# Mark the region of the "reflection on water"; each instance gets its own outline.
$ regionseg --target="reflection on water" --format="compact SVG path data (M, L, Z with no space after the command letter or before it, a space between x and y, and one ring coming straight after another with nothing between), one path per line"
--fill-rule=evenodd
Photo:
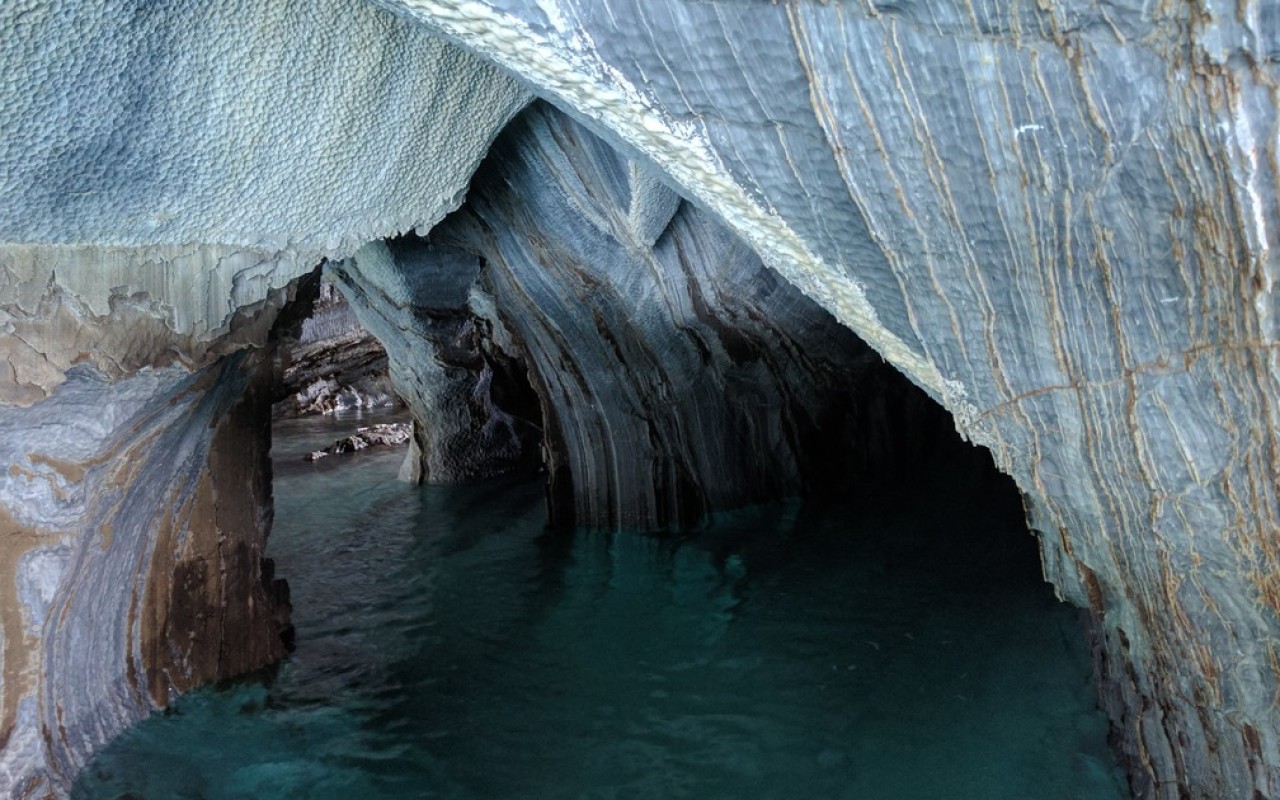
M542 488L535 482L491 482L480 486L410 488L393 480L404 451L371 452L304 465L300 455L335 438L344 422L310 420L282 424L276 431L276 523L271 552L293 589L298 649L270 684L197 691L123 736L84 771L76 798L981 798L1118 798L1126 796L1104 743L1106 722L1094 708L1088 662L1074 614L1034 578L1035 551L1015 513L987 502L976 483L891 508L779 505L726 515L697 536L658 538L627 534L543 532Z

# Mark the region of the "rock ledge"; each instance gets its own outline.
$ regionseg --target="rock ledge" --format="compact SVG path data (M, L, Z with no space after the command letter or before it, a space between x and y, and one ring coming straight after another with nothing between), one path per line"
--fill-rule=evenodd
M410 441L412 434L411 425L407 421L398 423L382 423L371 426L358 428L356 432L335 442L322 450L314 451L303 457L307 461L316 461L330 455L350 453L372 447L405 445Z

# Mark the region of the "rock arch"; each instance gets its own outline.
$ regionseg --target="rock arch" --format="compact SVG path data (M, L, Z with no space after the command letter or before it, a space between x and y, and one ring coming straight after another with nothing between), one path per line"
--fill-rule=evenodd
M127 16L108 2L11 4L0 15L0 167L2 354L0 425L24 431L62 395L97 387L112 408L147 387L183 395L184 376L226 368L225 354L258 344L287 283L325 257L349 257L362 242L436 224L453 207L496 132L536 93L564 108L743 236L768 264L848 325L952 412L962 433L989 448L1024 491L1051 581L1095 618L1102 688L1140 796L1280 795L1280 717L1276 716L1278 564L1276 278L1277 95L1280 18L1265 2L1174 4L854 3L810 4L438 2L382 0L380 10L354 0L323 8L176 4ZM108 476L98 451L73 448L77 469L59 469L45 449L14 434L0 491L9 542L0 565L11 584L37 560L50 577L102 532L78 498ZM36 593L5 604L4 748L0 772L21 789L46 763L30 757L61 717L90 718L61 683L37 685L50 657ZM82 742L54 746L65 767L145 703L128 704ZM109 653L111 687L127 687L127 643ZM154 552L156 536L144 535L138 554Z

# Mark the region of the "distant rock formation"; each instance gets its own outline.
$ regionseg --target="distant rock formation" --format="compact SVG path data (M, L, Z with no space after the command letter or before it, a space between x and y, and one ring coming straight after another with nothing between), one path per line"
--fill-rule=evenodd
M352 434L337 440L332 444L321 450L311 452L304 456L305 461L316 461L331 455L352 453L374 447L407 445L411 441L412 431L410 423L380 423L370 426L360 427Z
M469 306L469 294L478 274L479 262L473 255L451 248L434 247L412 236L365 245L353 258L325 263L324 274L347 298L363 326L387 345L392 385L414 415L414 437L400 476L412 482L451 483L480 479L538 466L541 460L541 411L528 383L525 364L492 346L482 324Z
M277 392L286 396L272 405L273 419L278 419L350 410L394 407L400 404L391 382L386 352L378 340L361 326L350 306L332 284L315 277L317 297L297 323L278 333L274 350L280 375Z

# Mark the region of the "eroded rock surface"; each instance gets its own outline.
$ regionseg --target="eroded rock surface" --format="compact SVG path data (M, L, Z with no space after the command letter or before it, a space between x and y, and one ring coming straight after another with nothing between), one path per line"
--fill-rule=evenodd
M316 461L329 456L353 453L373 447L408 445L412 437L412 427L410 423L380 423L370 426L360 427L353 433L336 441L324 449L312 452L303 457L308 461Z
M490 140L530 96L513 79L401 18L358 1L268 8L251 2L162 4L131 9L94 1L63 4L19 2L0 7L0 260L0 414L6 427L0 497L5 548L0 553L4 662L0 698L0 795L61 795L89 754L135 719L198 683L254 669L279 657L284 600L258 561L271 517L265 459L272 388L264 348L291 283L327 257L345 257L366 241L432 225L457 204ZM219 446L232 428L253 432Z
M114 383L89 366L74 368L51 399L28 408L0 407L0 453L10 468L0 480L4 547L0 554L5 683L0 715L0 778L9 794L38 797L62 793L92 753L128 724L196 685L262 668L283 656L288 613L287 592L261 558L271 517L266 392L254 383L268 373L260 355L246 351L194 373L178 367L149 368Z
M211 362L234 317L313 269L323 257L344 257L369 240L430 226L460 202L469 176L501 126L528 101L528 94L507 76L397 16L356 0L269 8L248 0L216 3L183 2L141 7L133 14L100 0L53 5L22 0L0 9L0 197L0 341L0 402L30 404L48 395L72 364L88 359L113 378L128 375L156 353L199 367Z
M260 304L322 256L346 257L368 240L427 228L455 205L496 130L528 99L523 85L585 121L594 132L663 179L630 181L626 203L591 198L572 205L593 226L604 224L602 265L619 263L616 249L689 225L691 242L714 242L691 218L665 224L664 184L716 217L763 259L946 406L962 432L989 448L1018 483L1040 536L1048 575L1066 597L1090 609L1096 627L1103 691L1140 797L1280 797L1280 354L1277 351L1280 13L1270 1L699 3L697 0L353 0L321 6L167 3L124 14L101 0L69 4L10 2L0 10L0 401L73 428L94 402L59 406L58 386L71 374L79 392L78 362L105 376L101 397L159 375L207 375L218 360L262 338ZM76 690L113 698L87 654L106 648L108 672L120 672L114 625L100 635L62 638L43 627L45 595L64 603L80 584L107 578L47 569L60 542L88 536L79 510L48 534L33 526L53 485L68 489L18 447L5 459L19 468L2 477L3 514L19 519L1 565L21 585L46 587L6 605L3 705L16 727L0 760L13 787L32 774L55 777L90 744L118 729L121 715L108 703L90 707ZM473 321L507 292L538 287L537 249L523 242L474 246L494 259L492 301L467 299ZM598 325L585 352L597 349L601 329L627 326L656 294L642 274L560 273L570 287L585 276L641 295ZM385 244L361 251L348 284L391 285L376 276L397 254ZM78 745L22 745L61 701L63 725ZM520 337L537 342L549 319L575 320L575 309L525 321ZM169 494L139 494L136 514L162 517ZM556 175L563 197L585 200L569 187L624 183ZM108 432L67 434L85 459ZM512 216L516 201L494 200L477 224ZM106 613L123 620L130 614L125 596L106 594ZM84 675L49 653L80 646ZM551 242L585 243L555 220ZM656 417L663 412L619 389L615 395ZM516 328L495 326L480 341L499 341ZM86 497L111 494L111 484L87 483ZM29 432L37 417L5 416ZM621 352L616 363L636 363L642 352ZM112 585L137 585L125 570Z
M988 446L1029 497L1050 577L1066 597L1094 612L1107 702L1139 796L1280 796L1280 619L1277 485L1280 379L1276 313L1279 16L1273 3L801 3L573 2L387 0L407 15L523 76L541 95L571 109L603 136L658 165L680 190L722 218L783 275L810 294L952 411L963 434Z
M880 359L828 313L764 267L756 253L712 217L683 201L646 166L630 160L556 110L542 105L528 110L503 133L474 181L466 206L435 229L431 238L478 254L484 265L470 304L498 346L528 362L547 425L546 452L552 520L556 524L646 530L681 527L710 512L796 493L848 472L850 451L887 452L876 425L857 425L859 415L889 383L879 376Z
M415 436L400 476L411 482L449 483L491 477L538 464L541 429L538 409L527 395L525 367L491 348L469 305L469 294L478 274L479 262L475 256L452 248L438 248L411 237L389 242L374 242L360 249L351 259L326 264L325 275L345 294L363 326L387 344L392 382L413 414Z

